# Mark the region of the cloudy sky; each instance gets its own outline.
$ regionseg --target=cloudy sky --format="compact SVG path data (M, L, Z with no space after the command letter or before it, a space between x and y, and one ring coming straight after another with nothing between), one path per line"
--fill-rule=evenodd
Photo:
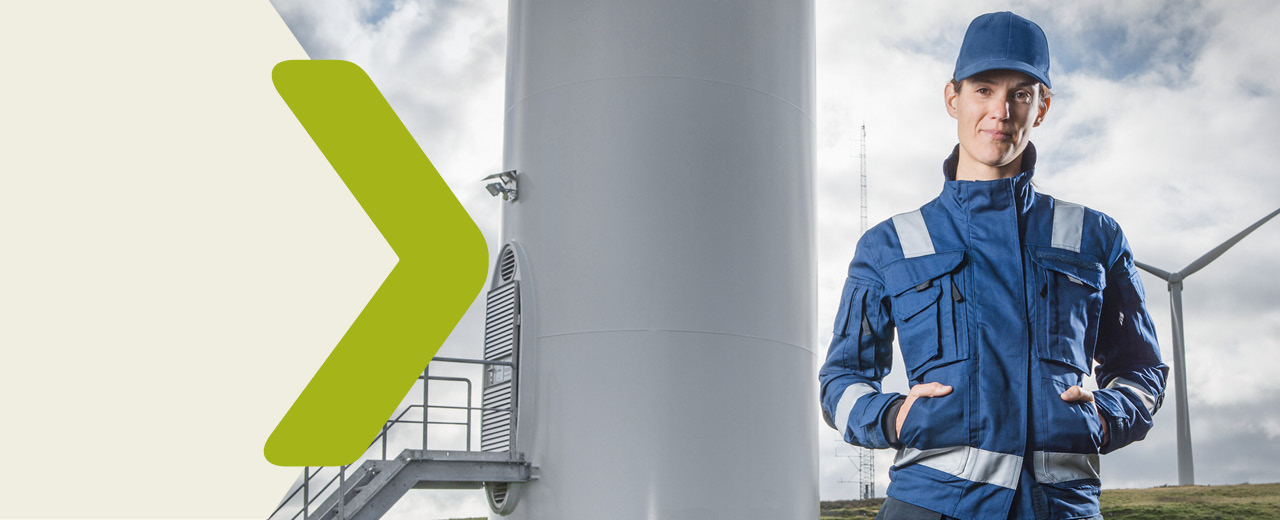
M1040 23L1050 39L1054 100L1044 125L1031 136L1040 152L1036 178L1040 191L1104 211L1121 223L1138 259L1173 272L1280 206L1279 146L1280 80L1280 5L1265 1L1221 3L1094 1L1020 3L1015 11ZM968 21L980 13L1011 8L1005 2L852 2L817 0L817 211L819 315L815 325L823 353L846 268L858 235L857 135L860 124L867 125L871 224L922 205L941 190L940 164L955 142L955 125L942 108L942 92ZM484 191L479 179L501 169L506 1L420 1L274 0L277 10L312 58L351 60L369 73L489 239L491 252L497 252L499 204ZM1280 482L1280 401L1273 397L1280 385L1273 373L1280 364L1280 221L1263 227L1184 284L1190 402L1198 484ZM1144 487L1177 483L1172 390L1147 440L1103 458L1105 487ZM413 491L393 510L392 517L441 518L486 513L480 493ZM821 427L821 497L827 499L851 498L857 490L839 481L855 473L829 428ZM1144 274L1150 312L1156 321L1166 360L1172 362L1168 293L1162 281ZM478 305L463 321L440 355L477 356L483 315ZM883 495L891 453L878 454L879 493ZM906 391L905 377L896 371L886 379L886 390Z

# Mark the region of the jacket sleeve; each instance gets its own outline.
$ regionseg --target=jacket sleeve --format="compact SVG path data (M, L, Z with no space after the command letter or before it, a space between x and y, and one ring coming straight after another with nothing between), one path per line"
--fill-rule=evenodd
M1168 369L1162 362L1154 325L1145 305L1145 292L1139 273L1133 262L1132 249L1117 225L1111 264L1108 270L1097 340L1095 376L1100 389L1094 393L1095 401L1108 423L1110 439L1101 451L1107 453L1144 438L1153 424L1153 416L1162 404Z
M860 241L844 285L825 362L819 372L820 400L823 417L827 424L840 432L845 442L870 448L891 447L893 432L885 430L885 424L893 421L883 419L894 403L904 397L897 393L881 393L881 380L890 371L892 360L893 324L880 276L866 259L868 232Z

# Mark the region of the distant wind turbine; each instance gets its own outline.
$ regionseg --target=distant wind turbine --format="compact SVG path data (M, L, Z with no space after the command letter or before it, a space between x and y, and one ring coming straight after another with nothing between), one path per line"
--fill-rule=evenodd
M1194 485L1194 473L1188 412L1182 303L1181 294L1183 280L1216 259L1250 233L1280 213L1279 208L1196 260L1180 271L1171 273L1140 262L1134 261L1138 267L1168 282L1168 289L1170 293L1175 367L1174 385L1177 402L1176 409L1179 485Z

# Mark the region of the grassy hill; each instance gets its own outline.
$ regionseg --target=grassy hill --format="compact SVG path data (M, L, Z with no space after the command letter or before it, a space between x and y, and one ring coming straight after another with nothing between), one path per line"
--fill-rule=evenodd
M1247 484L1224 486L1193 486L1103 490L1101 497L1103 516L1108 520L1250 520L1280 519L1280 483L1266 484ZM821 502L821 520L874 518L883 499Z
M1143 489L1119 489L1103 490L1101 497L1103 517L1108 520L1280 520L1280 483L1215 486L1162 487ZM845 501L825 501L820 504L820 520L871 519L876 515L884 499Z

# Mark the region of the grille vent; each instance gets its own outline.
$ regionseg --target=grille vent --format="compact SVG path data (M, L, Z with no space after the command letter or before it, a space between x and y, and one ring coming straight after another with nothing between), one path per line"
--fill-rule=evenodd
M516 262L514 253L510 247L505 247L500 255L499 266L500 280L505 283L513 280L516 273Z
M508 451L512 448L511 443L514 419L511 412L513 408L516 373L512 366L488 365L485 372L482 405L486 410L482 412L481 427L481 451ZM489 291L486 304L485 360L516 362L519 333L519 281L509 281Z
M507 500L509 489L509 483L494 483L489 485L489 490L493 504L499 509L503 508Z

